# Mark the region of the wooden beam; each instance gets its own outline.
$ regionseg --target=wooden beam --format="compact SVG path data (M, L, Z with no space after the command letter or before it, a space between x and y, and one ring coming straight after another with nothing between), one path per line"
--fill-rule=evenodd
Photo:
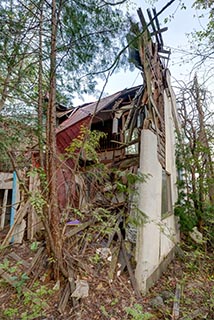
M177 283L176 288L175 294L173 307L172 320L176 320L179 319L179 314L180 304L181 288L179 284L178 285Z
M59 303L58 310L61 314L64 312L70 296L71 295L70 284L71 283L67 282L66 286L62 294L61 299Z
M142 27L147 29L148 31L146 20L145 19L141 8L140 7L137 11L138 15L142 25Z
M3 230L5 225L5 218L6 214L7 202L8 194L8 190L7 188L4 192L3 201L2 208L1 223L1 230Z
M154 36L162 33L163 32L167 31L169 29L167 27L163 27L165 28L161 28L160 30L153 31L151 34L151 36Z
M88 227L93 223L94 223L94 219L88 221L84 223L83 223L76 227L65 235L66 238L69 238L75 235L81 231L82 231Z
M19 262L28 269L30 266L30 264L24 260L14 252L12 252L7 255L12 258L14 260L18 262Z
M157 24L157 29L160 30L160 26L159 21L157 17L157 13L155 8L153 8L153 14L155 18L156 26ZM159 34L161 47L163 48L164 45L162 35L161 33Z
M159 47L160 45L158 37L158 32L157 34L155 26L150 9L147 9L147 13L150 20L150 21L154 35L155 35L156 41L158 45ZM152 34L151 35L152 37Z
M160 113L152 96L151 97L151 94L149 98L156 113L159 118L159 119L162 125L164 122L164 121L161 115L160 114Z
M28 200L23 207L20 208L17 212L14 223L11 227L4 240L2 244L2 246L7 246L10 242L12 238L14 231L16 225L20 223L27 213L28 209L30 204L29 205L29 200Z
M33 270L39 260L41 256L44 251L44 247L40 247L33 259L31 263L30 267L28 267L27 275L28 274L30 274Z
M120 230L117 232L119 240L121 241L121 247L124 258L127 268L130 278L132 286L136 295L138 299L141 299L142 297L139 289L138 286L134 273L132 268L127 254L126 249L123 238L122 237L121 231Z

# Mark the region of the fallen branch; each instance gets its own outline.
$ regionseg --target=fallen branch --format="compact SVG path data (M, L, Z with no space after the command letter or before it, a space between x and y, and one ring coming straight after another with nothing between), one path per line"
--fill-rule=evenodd
M176 288L175 294L173 307L172 320L176 320L179 319L179 314L180 304L181 288L179 284L178 285L177 283Z

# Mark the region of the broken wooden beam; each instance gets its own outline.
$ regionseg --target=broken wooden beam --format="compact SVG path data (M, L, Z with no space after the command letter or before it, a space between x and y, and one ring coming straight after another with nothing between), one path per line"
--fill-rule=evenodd
M112 257L109 269L108 276L108 277L111 283L113 280L114 276L117 265L120 249L120 243L116 245L117 246L112 249Z
M93 223L94 223L94 219L90 220L77 226L78 227L74 227L74 229L68 232L65 236L67 238L69 238L73 236L82 231L88 227Z
M168 28L167 27L163 27L165 28L161 28L160 30L153 31L151 34L151 36L155 36L160 34L168 30Z
M72 294L75 290L76 288L74 276L74 273L70 265L68 265L68 272L69 278L68 278L70 286L70 293L72 296ZM79 304L78 300L74 297L72 297L72 303L74 308L79 305ZM71 263L69 260L69 264Z
M14 231L16 226L21 223L22 219L24 218L27 213L30 203L29 199L25 204L25 205L20 207L16 214L14 223L13 224L11 227L4 240L2 243L2 246L7 246L10 242L12 239L13 234L14 236Z
M12 252L8 254L8 258L9 257L18 262L24 266L28 269L30 266L30 264L24 260L14 252Z
M70 289L70 285L68 281L62 294L62 295L61 299L59 303L58 310L61 314L64 313L65 309L69 299L71 293Z
M176 288L174 299L173 308L172 316L172 320L176 320L179 319L179 314L180 304L181 288L179 284L178 285L177 283Z
M30 274L33 270L37 263L41 257L41 256L44 251L44 247L40 247L33 259L29 268L27 272L27 274Z
M138 299L142 298L141 297L141 294L133 271L128 257L127 254L123 238L122 239L122 235L120 229L117 233L120 241L121 241L121 247L124 258L127 268L130 278L131 283L135 293Z

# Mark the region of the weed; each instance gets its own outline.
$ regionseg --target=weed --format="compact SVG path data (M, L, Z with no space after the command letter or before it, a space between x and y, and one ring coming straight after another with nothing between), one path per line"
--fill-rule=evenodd
M143 309L141 305L139 304L134 304L133 307L126 307L125 310L127 314L128 315L132 316L132 320L148 320L152 318L153 316L152 314L147 312L145 313L143 313Z
M100 309L102 313L105 317L109 318L109 315L105 308L105 306L101 306Z
M33 251L37 251L38 247L38 243L39 242L35 241L30 245L30 249Z
M113 301L112 299L111 306L116 306L114 305L118 304L119 301L118 298L115 298Z
M44 286L40 286L39 283L35 283L32 289L32 291L24 291L22 297L21 297L23 305L24 307L25 305L25 309L20 315L20 311L18 308L14 307L15 308L10 307L3 311L3 315L8 319L13 319L28 320L32 320L42 316L45 316L45 310L48 306L48 305L45 298L53 292L52 290L47 289L47 287L43 285ZM18 304L20 297L18 293L17 298L19 300L16 300Z

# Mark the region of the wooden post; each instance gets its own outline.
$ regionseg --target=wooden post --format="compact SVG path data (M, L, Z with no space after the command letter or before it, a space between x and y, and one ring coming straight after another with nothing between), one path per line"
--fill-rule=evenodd
M8 194L8 190L7 188L4 192L3 201L2 209L1 222L1 230L3 230L5 225L5 218L6 214L7 202Z

